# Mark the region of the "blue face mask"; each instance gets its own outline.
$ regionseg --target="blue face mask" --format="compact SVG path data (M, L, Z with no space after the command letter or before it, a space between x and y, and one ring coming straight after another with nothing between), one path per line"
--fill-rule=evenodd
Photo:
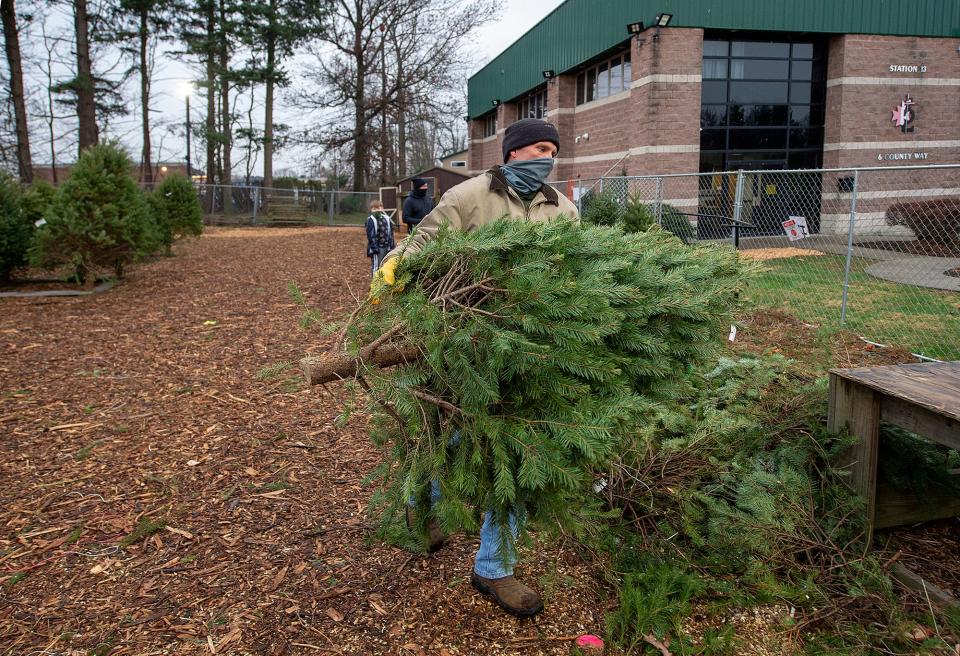
M516 160L501 166L500 169L509 184L522 196L528 196L538 191L553 169L555 162L554 158L546 157L528 160Z

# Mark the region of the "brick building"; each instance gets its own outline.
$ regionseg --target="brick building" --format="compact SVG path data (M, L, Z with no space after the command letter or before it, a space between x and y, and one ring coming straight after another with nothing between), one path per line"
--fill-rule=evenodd
M553 180L604 176L731 171L960 163L960 0L915 0L909 4L884 0L798 0L788 3L758 0L567 0L469 80L469 170L475 174L500 161L504 129L517 119L536 115L557 124L563 142ZM943 181L960 187L960 179Z
M73 167L72 164L59 164L55 167L48 165L34 165L33 170L35 180L42 180L57 185L61 184L68 179ZM181 161L173 162L159 162L153 165L153 183L158 183L168 176L174 174L186 176L186 163ZM136 164L131 171L131 175L139 182L143 182L143 169L140 164ZM192 176L197 179L197 175Z

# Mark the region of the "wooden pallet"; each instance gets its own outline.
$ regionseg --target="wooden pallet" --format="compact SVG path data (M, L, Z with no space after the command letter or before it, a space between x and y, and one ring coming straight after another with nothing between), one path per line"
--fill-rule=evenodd
M931 441L960 450L960 361L830 370L828 428L833 431L847 429L858 441L846 456L845 465L850 473L849 484L866 502L866 538L869 546L874 530L951 517L960 515L960 497L941 493L926 493L921 496L904 494L877 483L877 468L880 421L901 427ZM916 590L922 589L940 603L956 604L955 600L901 566L893 575L901 583ZM947 597L939 600L937 592Z

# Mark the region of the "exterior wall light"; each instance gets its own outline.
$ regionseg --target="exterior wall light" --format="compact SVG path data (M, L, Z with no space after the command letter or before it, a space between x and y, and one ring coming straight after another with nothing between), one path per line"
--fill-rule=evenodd
M546 70L542 71L542 75L544 79L549 80L555 77L555 71L551 69L550 70Z
M672 19L672 14L666 13L660 13L655 17L654 24L658 27L667 27Z
M626 26L629 34L633 35L637 35L644 31L644 23L641 21L631 23Z
M495 107L498 107L501 103L500 99L493 99L492 101L492 105Z

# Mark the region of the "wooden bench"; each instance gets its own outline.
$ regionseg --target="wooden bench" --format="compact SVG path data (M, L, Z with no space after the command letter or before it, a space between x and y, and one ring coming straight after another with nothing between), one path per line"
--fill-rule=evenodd
M866 500L867 542L871 541L873 530L960 515L960 497L939 493L907 495L877 483L877 459L880 422L885 421L917 434L932 441L960 451L960 361L830 370L828 426L833 432L846 428L859 441L850 451L846 464L850 472L850 486Z

